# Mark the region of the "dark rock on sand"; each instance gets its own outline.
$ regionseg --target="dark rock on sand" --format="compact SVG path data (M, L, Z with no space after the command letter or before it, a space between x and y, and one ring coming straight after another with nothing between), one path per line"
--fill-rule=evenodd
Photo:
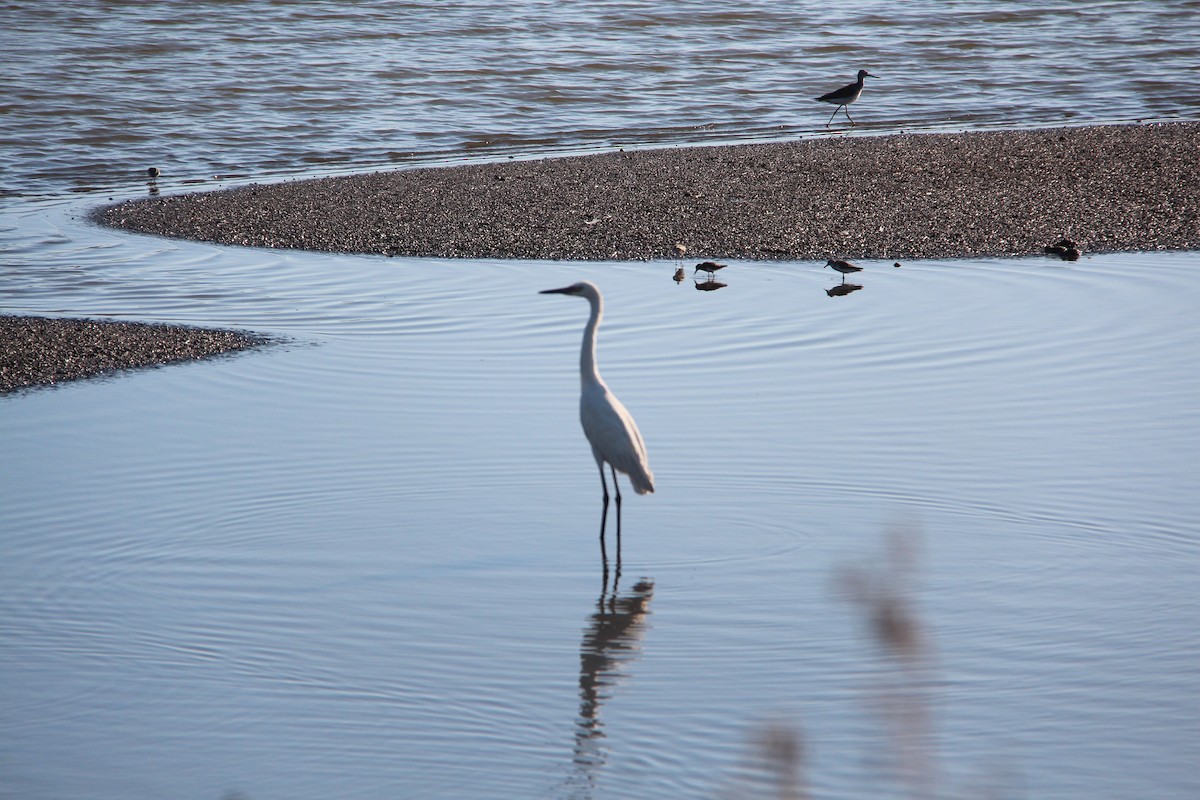
M198 359L232 351L242 350L266 344L267 338L243 332L146 323L18 316L0 316L0 395L31 386L55 384L125 369Z
M681 257L677 243L702 259L826 259L831 252L846 258L896 259L1037 254L1066 231L1091 252L1200 249L1200 123L1177 123L985 132L844 137L765 144L679 148L409 170L241 187L221 192L141 199L99 210L94 217L103 224L145 233L238 245L393 255L562 259L665 259Z

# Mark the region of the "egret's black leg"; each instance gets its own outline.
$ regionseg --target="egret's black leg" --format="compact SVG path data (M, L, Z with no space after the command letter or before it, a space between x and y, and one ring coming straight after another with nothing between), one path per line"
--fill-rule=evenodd
M613 593L616 594L617 588L617 582L619 581L621 569L621 530L622 524L621 520L622 516L621 512L622 502L618 478L614 468L610 465L614 482L614 486L616 497L616 514L617 518L616 539L617 546L616 551L615 574L613 585Z
M610 499L605 476L603 469L603 462L599 460L598 465L602 483L603 495L602 518L599 538L603 565L605 583L607 584L608 562L607 558L605 538L607 514ZM619 526L619 508L620 502L618 493L618 528Z

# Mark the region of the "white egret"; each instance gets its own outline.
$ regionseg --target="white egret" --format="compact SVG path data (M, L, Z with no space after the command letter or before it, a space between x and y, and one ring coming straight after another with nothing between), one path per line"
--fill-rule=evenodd
M596 364L596 335L603 313L603 297L597 286L585 280L559 289L543 290L542 294L563 294L586 298L590 305L590 315L584 330L580 354L581 391L580 398L580 421L601 475L603 494L603 506L600 540L607 573L604 533L610 497L603 467L607 463L612 473L616 497L618 564L620 559L621 497L617 472L626 474L636 494L645 494L654 492L653 480L643 439L632 416L601 378Z

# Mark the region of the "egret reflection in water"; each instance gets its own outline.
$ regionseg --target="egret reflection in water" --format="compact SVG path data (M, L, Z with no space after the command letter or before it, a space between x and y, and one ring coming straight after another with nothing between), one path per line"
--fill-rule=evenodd
M640 654L643 637L648 628L647 619L654 586L650 579L642 578L625 594L602 592L584 633L580 648L580 671L579 680L580 708L576 726L573 760L578 788L595 788L598 770L605 764L604 730L600 715L601 706L613 697L615 687L632 676L628 668Z

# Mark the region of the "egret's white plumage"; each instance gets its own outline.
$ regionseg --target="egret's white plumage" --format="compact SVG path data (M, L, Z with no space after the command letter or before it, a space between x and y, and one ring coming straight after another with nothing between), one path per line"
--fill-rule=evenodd
M604 468L606 462L612 470L618 508L618 532L621 497L616 472L625 473L636 493L643 494L654 492L653 480L643 439L632 416L601 378L596 363L596 335L603 313L603 298L599 289L591 282L583 281L559 289L543 290L543 294L558 293L586 298L590 305L590 315L584 331L580 355L581 388L580 403L580 421L601 474L606 514L609 498Z

